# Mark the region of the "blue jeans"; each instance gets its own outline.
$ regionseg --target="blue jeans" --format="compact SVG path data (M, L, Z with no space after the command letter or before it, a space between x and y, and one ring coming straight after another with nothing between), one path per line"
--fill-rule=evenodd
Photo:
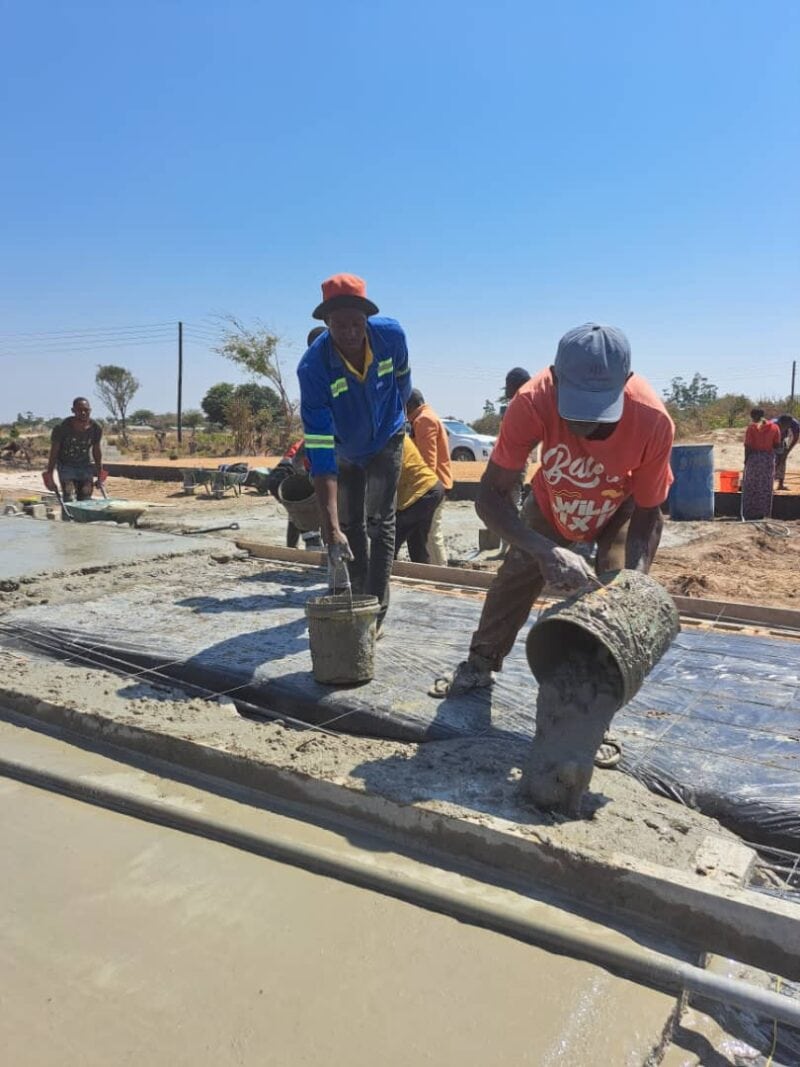
M338 506L341 528L348 540L355 559L349 565L353 593L375 595L380 603L379 624L384 620L389 602L389 585L395 547L396 515L395 504L402 457L404 432L392 437L386 445L363 466L355 465L340 457L338 461Z

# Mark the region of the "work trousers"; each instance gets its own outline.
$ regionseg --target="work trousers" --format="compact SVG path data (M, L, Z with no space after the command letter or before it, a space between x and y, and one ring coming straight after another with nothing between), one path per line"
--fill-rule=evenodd
M412 562L427 564L432 562L428 549L429 536L434 517L444 498L444 488L439 483L409 507L397 512L395 557L403 544L407 542L409 555Z
M500 670L535 602L543 591L545 580L537 560L512 545L487 593L478 627L471 639L470 654L494 671ZM634 505L633 499L623 503L598 535L595 568L598 573L621 569L625 566L627 536ZM522 509L522 520L529 528L546 537L560 547L572 547L572 543L555 531L542 512L532 491L527 497Z
M442 523L447 495L443 492L441 500L433 514L426 545L428 558L427 563L438 566L447 566L448 558L443 535Z
M354 558L349 566L353 592L377 596L381 606L378 621L382 622L389 605L389 584L395 549L396 519L395 501L401 466L404 432L392 437L386 445L362 467L338 457L338 508L341 529L347 538Z

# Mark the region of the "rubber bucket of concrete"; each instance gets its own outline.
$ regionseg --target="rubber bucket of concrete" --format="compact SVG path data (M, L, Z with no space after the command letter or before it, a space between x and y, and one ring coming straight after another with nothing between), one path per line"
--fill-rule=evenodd
M624 570L601 576L602 587L585 590L545 611L530 631L525 645L529 665L539 684L535 736L524 778L528 791L538 806L578 814L581 798L591 782L595 756L616 712L635 696L650 671L666 652L680 628L677 609L664 587L640 572Z
M380 607L378 598L367 595L336 594L311 599L305 607L309 628L309 639L314 679L319 683L329 685L352 685L371 681L374 676L374 652L376 632L376 622Z
M292 523L302 533L315 531L320 529L321 519L319 508L312 482L305 474L294 474L285 477L278 487L278 498L285 508Z

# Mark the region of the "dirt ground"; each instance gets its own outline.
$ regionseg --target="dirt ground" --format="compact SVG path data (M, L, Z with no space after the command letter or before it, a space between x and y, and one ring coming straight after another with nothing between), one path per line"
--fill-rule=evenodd
M126 457L121 460L112 460L111 463L133 463L144 468L172 466L177 470L204 468L214 470L221 464L247 463L250 468L266 467L273 468L280 462L280 456L228 456L222 457L196 456L186 456L174 461L168 460L168 454L164 453L144 461L135 456ZM471 482L480 480L486 464L482 462L452 462L454 480Z
M736 520L716 520L707 536L677 548L661 548L651 572L672 594L679 595L796 608L800 602L800 522L772 523L741 523Z

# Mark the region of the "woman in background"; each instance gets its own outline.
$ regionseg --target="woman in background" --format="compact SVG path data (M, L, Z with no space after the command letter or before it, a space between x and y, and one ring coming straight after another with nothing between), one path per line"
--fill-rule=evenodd
M751 422L747 429L745 437L745 462L742 489L742 518L746 520L763 519L771 516L775 469L776 451L781 446L781 433L779 427L773 422L767 420L763 409L756 408L751 411Z

